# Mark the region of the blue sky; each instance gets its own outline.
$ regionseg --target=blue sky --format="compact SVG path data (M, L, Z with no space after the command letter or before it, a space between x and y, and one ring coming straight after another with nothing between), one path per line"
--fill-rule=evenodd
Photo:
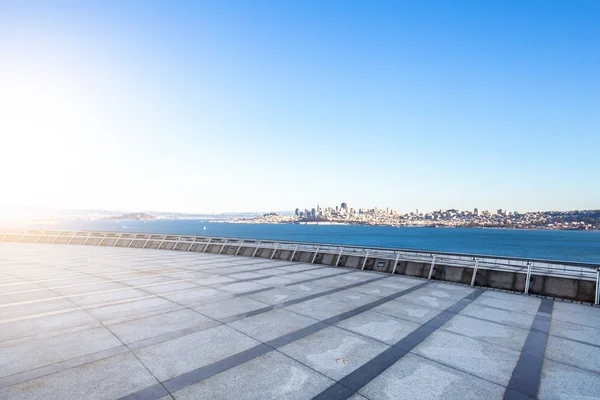
M600 208L600 26L600 1L196 1L102 1L0 1L0 94L0 167L3 171L0 205L198 212L285 210L346 202L355 207L389 207L404 211L445 208L530 210Z

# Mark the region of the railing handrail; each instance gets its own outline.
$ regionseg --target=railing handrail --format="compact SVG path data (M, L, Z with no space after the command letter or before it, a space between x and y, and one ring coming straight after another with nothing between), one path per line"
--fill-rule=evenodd
M322 250L333 248L337 251L346 249L353 250L389 252L394 254L400 252L418 255L461 257L466 257L472 259L479 258L477 259L512 261L523 263L537 263L561 266L565 266L587 268L594 270L600 268L600 264L593 263L553 260L528 258L487 255L468 253L460 253L398 248L381 247L337 244L333 243L323 243L299 241L291 241L271 239L242 238L219 236L209 236L163 233L133 232L99 231L69 230L58 230L54 229L42 230L38 229L34 230L22 230L0 229L0 234L40 235L44 233L53 232L57 232L57 235L48 235L51 236L60 236L60 233L70 233L76 235L80 233L83 237L88 237L92 234L96 233L101 235L112 234L120 236L129 235L159 236L163 237L188 238L211 240L213 244L222 244L225 242L232 242L231 246L236 242L243 241L250 245L254 242L260 242L261 245L272 243L273 244L285 244L318 247ZM223 242L215 242L212 240L222 240Z

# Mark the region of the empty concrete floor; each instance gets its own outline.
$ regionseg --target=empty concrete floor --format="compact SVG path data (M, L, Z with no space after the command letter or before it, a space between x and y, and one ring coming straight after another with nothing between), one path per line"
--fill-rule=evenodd
M36 244L0 243L0 399L110 399L125 398L152 399L471 399L529 398L556 399L600 397L600 308L407 277L266 259L171 251Z

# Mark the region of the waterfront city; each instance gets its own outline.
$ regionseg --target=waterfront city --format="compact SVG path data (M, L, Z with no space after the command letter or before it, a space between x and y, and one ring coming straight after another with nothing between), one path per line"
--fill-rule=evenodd
M455 209L441 210L424 213L417 209L413 212L407 213L400 213L395 210L388 208L357 209L349 207L347 203L342 203L338 206L323 208L318 205L310 209L296 209L293 215L284 215L276 213L268 213L258 217L237 219L233 222L240 223L278 223L320 224L324 225L337 224L383 226L444 227L473 227L496 228L532 229L573 230L600 230L600 210L549 211L521 212L500 209L495 211L481 210L475 207L472 211Z

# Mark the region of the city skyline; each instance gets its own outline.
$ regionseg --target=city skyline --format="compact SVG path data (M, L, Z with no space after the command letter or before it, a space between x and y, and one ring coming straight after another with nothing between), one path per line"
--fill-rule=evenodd
M399 210L473 209L548 210L592 209L600 207L600 186L595 184L600 166L597 150L600 146L600 52L600 2L592 1L523 2L515 0L452 3L444 1L350 3L339 1L313 2L241 1L168 3L48 1L0 2L0 169L2 173L0 208L35 206L75 209L156 210L195 213L285 210L296 204L335 204L340 197L357 207L389 207Z

